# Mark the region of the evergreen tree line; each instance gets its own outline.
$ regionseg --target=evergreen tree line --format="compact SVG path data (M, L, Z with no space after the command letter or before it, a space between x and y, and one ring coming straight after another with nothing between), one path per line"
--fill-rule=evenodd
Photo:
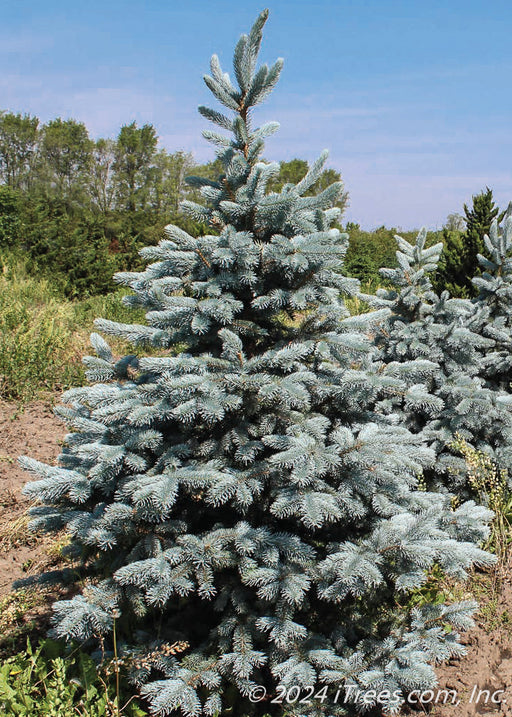
M186 198L180 205L189 218L209 229L196 237L178 225L167 226L165 239L143 249L144 270L118 272L116 281L130 290L123 303L146 310L146 324L98 320L91 341L96 355L85 358L91 385L67 391L57 412L70 428L57 467L24 457L21 464L37 478L24 489L37 503L31 512L33 529L69 535L70 568L37 579L76 582L79 593L54 605L53 634L115 652L155 715L262 715L282 713L303 717L398 713L412 692L436 687L435 663L464 654L458 632L472 626L473 600L447 603L428 594L415 601L433 571L464 580L472 568L492 566L496 558L483 549L493 515L460 448L466 444L484 453L508 496L512 471L512 209L493 219L471 284L476 296L457 299L432 284L440 263L442 243L428 245L424 230L412 242L398 236L394 267L381 270L386 287L363 295L358 281L343 271L349 237L338 230L344 195L341 181L314 191L328 158L324 152L298 182L285 180L276 188L281 165L263 160L264 139L279 130L277 122L255 127L252 112L275 87L284 62L256 67L266 10L235 47L232 80L214 54L205 82L224 110L198 108L220 130L206 132L223 170L216 180L198 175L187 180L202 199ZM134 346L132 354L116 358L105 337L122 337ZM351 317L345 301L355 295L371 305L371 312Z
M171 221L194 234L201 233L206 227L178 213L179 203L186 198L200 199L200 195L184 181L191 174L216 181L222 169L218 161L198 165L191 154L183 151L171 153L159 148L156 130L150 123L139 127L135 122L122 126L116 139L91 139L86 126L80 122L58 118L42 125L37 117L0 111L0 248L21 249L29 255L32 270L51 278L67 296L76 297L112 291L112 275L116 270L140 268L139 248L156 243L163 235L163 228ZM290 181L298 181L307 173L307 162L296 159L281 163L280 175L273 179L275 190ZM312 192L318 192L341 177L335 170L325 169ZM340 198L340 207L345 205L347 197L344 193Z

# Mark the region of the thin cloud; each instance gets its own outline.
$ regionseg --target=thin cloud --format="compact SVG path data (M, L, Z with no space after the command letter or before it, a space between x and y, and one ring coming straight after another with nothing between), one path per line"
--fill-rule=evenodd
M39 33L30 33L24 32L24 33L13 35L0 34L0 55L12 55L21 54L25 56L39 54L48 50L54 46L54 40L50 35Z
M441 228L449 213L456 212L462 213L464 203L471 202L471 197L490 183L490 176L483 174L466 175L458 174L447 175L393 174L382 174L376 175L369 172L360 172L359 166L348 166L344 175L349 188L350 198L350 206L344 220L360 222L364 215L363 227L368 229L383 225L390 227L419 228L424 225L429 229ZM512 198L512 173L499 173L492 176L493 195L498 205L504 208Z

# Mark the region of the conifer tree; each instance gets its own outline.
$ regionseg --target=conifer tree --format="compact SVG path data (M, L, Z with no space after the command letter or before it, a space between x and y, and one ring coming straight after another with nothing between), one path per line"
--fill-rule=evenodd
M445 249L440 260L435 283L438 290L448 289L454 296L471 297L476 294L471 280L479 271L478 255L485 253L484 236L489 233L491 224L496 217L500 222L504 214L499 215L499 209L494 202L492 190L487 186L485 190L473 196L471 209L464 203L466 230L461 236L458 232L445 231L443 238Z
M422 435L436 454L435 469L428 472L438 487L450 487L464 497L468 489L466 463L450 449L456 434L475 448L491 456L512 475L512 416L507 388L503 383L490 385L484 374L495 351L496 330L491 330L487 296L480 302L451 297L447 291L438 294L433 290L431 278L435 273L443 247L441 243L425 248L426 230L421 230L414 246L398 235L397 269L381 269L381 273L394 288L378 290L376 297L364 296L366 301L378 308L387 308L392 312L376 334L375 342L379 349L378 360L383 362L382 374L396 376L406 383L407 391L399 389L378 403L378 410L394 414L402 411L402 422L415 434ZM481 261L490 266L490 262L481 257Z
M489 232L484 238L486 255L478 254L481 275L473 278L473 284L478 293L476 305L486 307L488 314L485 321L481 323L481 335L494 340L494 348L487 356L480 373L487 381L489 386L510 393L512 378L512 314L510 309L512 298L512 201L508 206L500 228L498 216L493 220Z
M484 236L489 233L490 227L494 219L498 218L499 222L503 217L503 213L498 217L499 213L499 209L494 202L492 190L487 186L486 189L473 197L473 206L470 208L464 203L464 210L466 225L466 239L465 244L466 258L469 266L469 261L472 267L478 268L478 264L477 255L484 252Z
M219 234L194 238L174 225L167 228L167 239L141 253L151 262L144 272L117 274L117 280L134 291L126 303L147 309L147 326L98 321L101 332L158 350L156 355L113 357L106 340L95 333L91 339L98 355L85 359L93 385L68 391L58 412L71 427L58 466L48 466L26 457L22 464L40 478L25 489L40 505L32 509L33 527L50 531L66 529L71 537L70 552L81 560L82 574L92 579L78 596L55 604L54 634L70 639L109 638L114 628L126 655L144 653L134 674L155 715L218 715L226 705L236 714L268 712L268 702L251 706L248 697L257 684L272 698L295 685L311 702L287 705L290 714L333 715L367 711L379 699L386 714L396 713L407 691L436 684L432 663L461 653L456 631L471 625L472 602L405 609L409 591L423 584L428 570L437 562L451 575L464 577L471 564L491 561L476 545L487 533L488 511L468 501L453 510L449 496L418 489L418 475L433 462L433 453L401 423L401 414L386 416L373 410L376 401L401 381L374 371L367 334L385 315L381 312L351 318L342 297L357 291L357 282L340 274L348 238L331 227L340 213L335 204L343 187L335 183L316 196L305 196L323 171L325 152L297 185L287 183L280 192L268 192L267 185L280 166L260 160L264 138L277 131L277 123L253 126L253 110L275 86L283 64L256 66L267 11L261 14L248 35L241 36L234 53L235 86L214 55L206 84L231 115L201 106L200 113L228 133L204 132L217 147L224 171L219 180L193 179L209 206L184 201L183 207L191 216L216 228ZM174 656L169 644L180 637L190 643L187 652ZM367 698L357 701L357 687Z
M444 226L440 239L443 245L443 250L435 273L432 278L432 282L436 292L440 294L444 291L448 291L453 297L467 297L469 292L466 286L467 276L465 275L464 256L464 245L465 237L463 231L456 229L449 229Z

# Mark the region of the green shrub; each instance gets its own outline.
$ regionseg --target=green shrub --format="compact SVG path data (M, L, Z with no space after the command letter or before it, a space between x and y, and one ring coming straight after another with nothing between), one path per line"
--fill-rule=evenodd
M358 224L348 222L345 229L349 236L349 246L346 257L345 268L347 275L356 277L364 283L382 281L378 271L382 267L394 267L396 263L396 252L397 246L394 237L396 230L381 227L371 232L362 230Z
M76 210L63 200L46 198L30 206L31 210L25 218L23 244L29 258L31 271L45 277L49 277L64 295L70 298L80 298L100 293L108 293L115 288L112 277L118 267L114 256L110 251L110 241L106 235L105 228L100 220L91 215Z
M372 287L368 293L384 283L379 271L381 267L393 268L397 265L396 252L398 247L395 236L398 234L408 241L415 241L417 231L402 231L395 228L387 228L382 226L372 231L363 231L357 223L348 222L343 230L349 235L349 244L345 264L345 271L348 276L353 276L359 279L362 283ZM428 232L426 246L430 246L441 240L440 232Z

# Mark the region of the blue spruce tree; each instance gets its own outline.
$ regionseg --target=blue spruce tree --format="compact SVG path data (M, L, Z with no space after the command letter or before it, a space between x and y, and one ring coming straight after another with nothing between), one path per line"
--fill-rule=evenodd
M487 354L485 363L482 367L481 374L486 380L489 386L509 392L512 384L512 314L510 309L512 297L512 201L504 216L500 228L497 217L492 222L489 235L485 235L484 240L487 256L477 255L482 275L473 278L473 285L479 291L475 301L476 305L486 307L488 314L485 321L481 323L481 335L493 340L494 348Z
M409 691L435 685L433 663L461 653L456 630L471 625L472 602L405 609L409 592L424 583L427 571L437 562L448 574L463 578L472 564L487 564L492 558L476 546L486 535L490 512L468 501L453 510L449 496L418 489L418 476L434 461L434 453L402 423L402 413L384 415L373 407L401 381L374 369L368 336L384 313L350 318L342 297L357 291L357 282L340 274L348 239L332 226L340 214L335 205L342 189L338 182L315 196L305 196L324 168L325 152L297 185L287 184L278 192L267 191L280 166L261 159L264 138L277 130L277 123L253 127L253 110L276 85L283 62L256 67L266 11L237 43L234 55L235 86L214 55L206 84L230 115L201 106L200 113L229 134L206 131L205 136L217 146L224 173L217 182L193 178L208 206L184 202L183 209L219 232L196 238L171 225L161 244L141 251L150 264L144 272L117 274L117 281L133 290L126 303L147 309L147 326L97 321L102 334L126 338L137 347L154 347L153 355L114 358L105 339L94 333L92 340L97 356L85 359L92 385L68 391L58 412L71 428L57 467L24 458L23 465L39 477L25 491L40 504L32 509L32 526L51 532L66 529L85 584L77 597L55 603L54 634L68 639L109 641L114 628L126 655L144 655L134 666L134 676L155 715L218 715L228 706L233 714L268 713L269 701L251 705L249 698L256 685L265 689L269 700L282 695L289 714L336 715L367 711L373 704L394 715ZM169 643L186 637L188 651L173 656Z
M431 276L435 273L442 249L442 243L426 248L426 230L421 230L414 246L398 235L397 268L380 270L390 287L378 290L376 296L363 295L365 300L378 309L388 308L391 315L379 326L375 335L376 361L383 363L379 371L404 383L377 404L376 409L385 413L401 416L400 422L415 434L423 436L427 444L435 451L436 461L427 474L438 488L455 490L461 497L468 496L467 467L463 458L451 449L455 435L491 457L512 476L512 418L510 395L504 390L506 381L490 382L485 375L491 364L496 364L496 340L499 330L490 318L498 310L486 294L477 302L466 299L451 298L446 290L439 295L432 289ZM483 279L474 279L475 283L487 286L496 280L501 288L504 280L487 276ZM507 349L505 345L500 355L506 362ZM496 226L492 237L498 242ZM490 261L481 257L481 261L490 266Z

